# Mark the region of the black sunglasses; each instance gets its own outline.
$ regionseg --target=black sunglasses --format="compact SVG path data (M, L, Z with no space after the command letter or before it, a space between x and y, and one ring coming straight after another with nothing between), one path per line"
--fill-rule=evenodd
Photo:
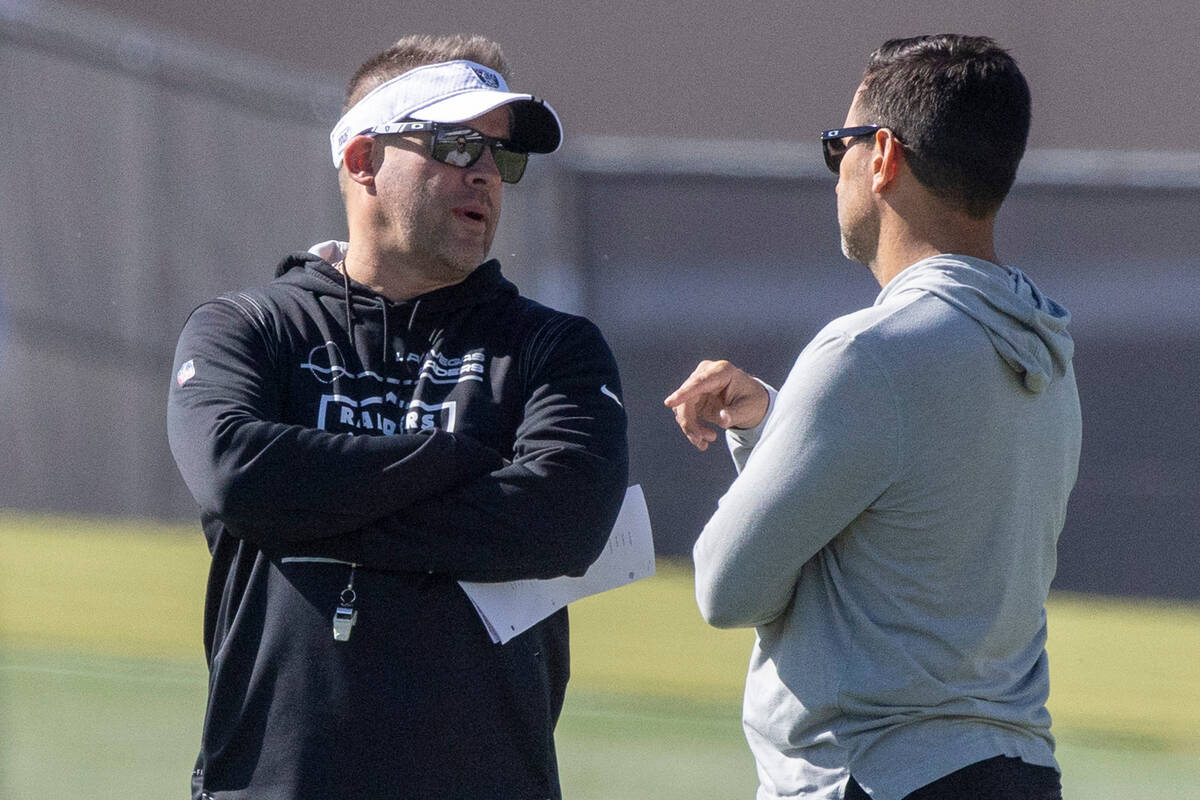
M835 174L839 173L840 163L854 140L872 135L884 126L877 125L864 125L822 131L821 140L825 164Z
M502 182L517 183L521 178L527 165L529 153L519 149L511 140L488 136L472 128L463 125L420 121L405 121L378 126L369 132L373 134L393 134L423 132L431 132L429 151L430 157L441 163L463 168L469 167L476 163L486 149L490 149Z

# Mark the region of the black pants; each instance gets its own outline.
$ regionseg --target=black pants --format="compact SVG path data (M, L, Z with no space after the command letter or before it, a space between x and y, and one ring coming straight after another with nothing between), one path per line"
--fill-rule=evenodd
M902 800L1062 800L1060 779L1057 771L1049 767L1030 765L1016 758L999 756L964 767L905 796ZM871 800L866 793L851 776L844 795L845 800Z

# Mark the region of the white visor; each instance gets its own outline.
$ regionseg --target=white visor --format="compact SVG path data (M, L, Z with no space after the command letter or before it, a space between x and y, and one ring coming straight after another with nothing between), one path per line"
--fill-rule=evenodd
M406 119L448 123L466 122L503 105L511 104L514 112L510 140L527 152L548 153L557 150L562 140L561 124L553 108L529 94L510 93L503 77L496 71L471 61L459 60L417 67L374 88L342 116L329 135L334 166L340 167L345 147L354 136L384 132L378 128Z

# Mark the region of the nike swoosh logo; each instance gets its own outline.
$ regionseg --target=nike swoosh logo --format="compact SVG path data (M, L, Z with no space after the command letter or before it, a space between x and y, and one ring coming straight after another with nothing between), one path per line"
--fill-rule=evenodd
M605 384L600 387L600 392L613 400L619 407L623 408L621 401L612 391L608 389L607 384Z

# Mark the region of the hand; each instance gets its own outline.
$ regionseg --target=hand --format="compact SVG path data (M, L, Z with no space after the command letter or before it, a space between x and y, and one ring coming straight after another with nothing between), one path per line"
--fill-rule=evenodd
M702 361L680 387L665 399L664 404L673 410L677 423L690 442L699 450L705 451L710 443L717 439L717 432L703 422L723 428L753 428L763 421L769 406L769 394L762 384L728 361Z

